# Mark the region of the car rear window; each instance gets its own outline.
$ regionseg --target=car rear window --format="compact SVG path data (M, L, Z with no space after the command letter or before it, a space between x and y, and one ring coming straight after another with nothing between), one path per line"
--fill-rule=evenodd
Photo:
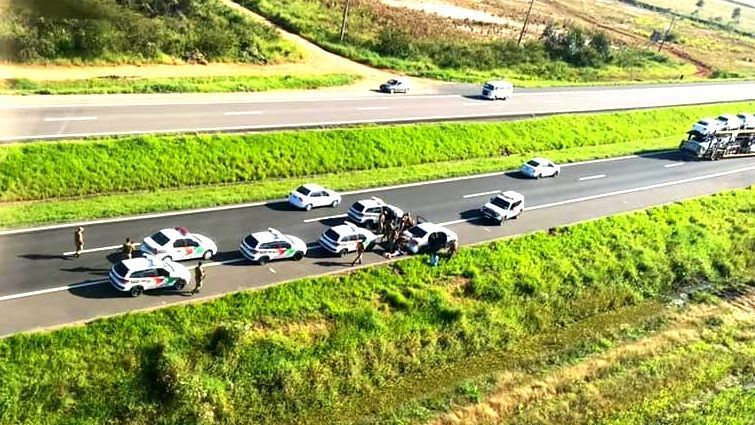
M532 160L528 161L527 164L531 166L536 167L540 166L540 163L536 161Z
M247 246L251 247L255 247L257 246L259 242L252 236L254 235L248 235L244 238L244 242Z
M392 79L387 81L387 84L394 85L398 83L398 81L394 79Z
M704 125L708 125L708 122L704 120L701 120L697 122L697 124Z
M509 202L499 197L496 197L491 201L493 205L495 205L505 210L508 210L510 206Z
M494 90L494 86L490 84L486 84L482 87L487 90L492 90L490 91Z
M719 116L717 119L717 120L726 122L727 120L728 122L729 118L725 116Z
M124 277L126 277L129 271L128 267L126 267L126 265L121 262L122 263L119 263L114 266L114 270L117 275Z
M159 232L153 235L152 234L152 238L158 245L162 246L168 243L170 239L163 233Z
M411 228L410 227L409 232L415 237L421 238L428 233L423 229L418 226L415 226Z
M337 242L339 240L340 236L339 234L332 229L328 229L324 234L326 237L332 240Z
M312 192L304 186L301 186L296 189L296 192L300 193L306 196L307 195L308 195Z
M353 204L352 208L357 211L359 212L363 212L365 208L365 207L361 202L357 202Z

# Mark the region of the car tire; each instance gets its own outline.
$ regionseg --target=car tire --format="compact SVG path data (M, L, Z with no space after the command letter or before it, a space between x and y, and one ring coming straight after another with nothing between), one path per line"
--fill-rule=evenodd
M173 261L172 257L170 256L166 256L162 257L162 260L165 261L169 262Z
M132 287L129 291L130 295L133 297L137 297L141 295L144 291L144 288L141 286L137 286L139 285Z
M313 207L312 204L308 204L303 208L307 211L311 211Z
M344 249L342 250L338 253L339 258L340 257L344 257L349 252L345 249Z
M262 257L260 257L257 262L258 262L259 265L263 266L268 263L269 259L268 257L264 256Z
M182 279L178 279L175 284L174 287L175 290L179 291L183 290L186 286L187 282L186 281Z
M559 170L557 171L553 174L553 176L554 178L559 176L560 172L560 170Z
M304 257L304 252L300 251L298 251L292 256L293 260L298 261L302 260Z
M213 256L214 255L213 251L209 250L205 252L202 258L205 260L210 260Z
M331 207L336 208L340 203L340 201L339 200L335 200L331 203Z

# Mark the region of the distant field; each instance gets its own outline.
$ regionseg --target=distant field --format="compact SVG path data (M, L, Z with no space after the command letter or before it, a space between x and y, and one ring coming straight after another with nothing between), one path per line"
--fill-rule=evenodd
M750 213L755 197L755 187L515 238L462 249L456 257L430 268L424 255L347 274L300 280L260 291L248 291L205 302L98 320L86 325L44 333L13 336L0 341L0 424L258 424L423 423L437 418L439 424L503 422L521 424L545 423L674 424L747 424L753 413L752 373L755 362L755 314L747 309L754 277L755 217ZM726 304L711 293L721 293L731 301Z
M239 62L261 64L276 63L300 59L300 54L292 43L283 40L271 26L248 18L215 0L54 0L0 0L0 60L29 63L89 64L93 63L192 62Z

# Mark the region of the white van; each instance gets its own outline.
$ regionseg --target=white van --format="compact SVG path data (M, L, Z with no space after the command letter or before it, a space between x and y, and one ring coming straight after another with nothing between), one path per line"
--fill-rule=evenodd
M484 84L482 91L482 97L492 100L502 99L506 100L510 98L513 94L513 84L509 82L504 80L498 81L489 81Z

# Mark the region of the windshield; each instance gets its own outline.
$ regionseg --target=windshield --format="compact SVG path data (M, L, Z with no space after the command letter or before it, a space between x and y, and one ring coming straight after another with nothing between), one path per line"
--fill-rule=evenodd
M327 238L337 242L339 240L340 236L339 234L332 229L328 229L324 234L325 238L326 236Z
M307 195L308 195L312 192L304 186L301 186L297 188L296 191L297 192L306 196Z
M161 232L155 233L157 234L152 235L152 239L160 246L162 246L168 243L169 242L169 238L164 234Z
M409 232L415 237L416 237L420 238L427 234L427 232L418 226L415 226L411 228L410 227Z
M249 235L244 238L244 243L248 246L253 248L257 246L259 242L252 236L254 235Z
M122 262L120 263L119 263L114 266L114 270L116 274L123 277L127 276L129 270Z
M501 208L505 210L508 210L510 206L509 202L499 197L495 197L491 202L492 204Z
M717 119L717 120L726 122L728 121L728 117L723 116L719 116Z
M490 84L486 84L482 87L487 90L491 90L491 91L495 89L496 88L492 85Z
M708 122L704 120L701 120L697 122L697 124L705 126L708 125Z
M532 160L531 160L527 162L527 164L533 167L537 167L541 165L536 161Z
M365 206L360 202L356 202L352 207L353 209L359 212L363 212L365 208Z
M388 80L386 84L393 85L397 84L398 82L398 80L392 79L390 80Z

